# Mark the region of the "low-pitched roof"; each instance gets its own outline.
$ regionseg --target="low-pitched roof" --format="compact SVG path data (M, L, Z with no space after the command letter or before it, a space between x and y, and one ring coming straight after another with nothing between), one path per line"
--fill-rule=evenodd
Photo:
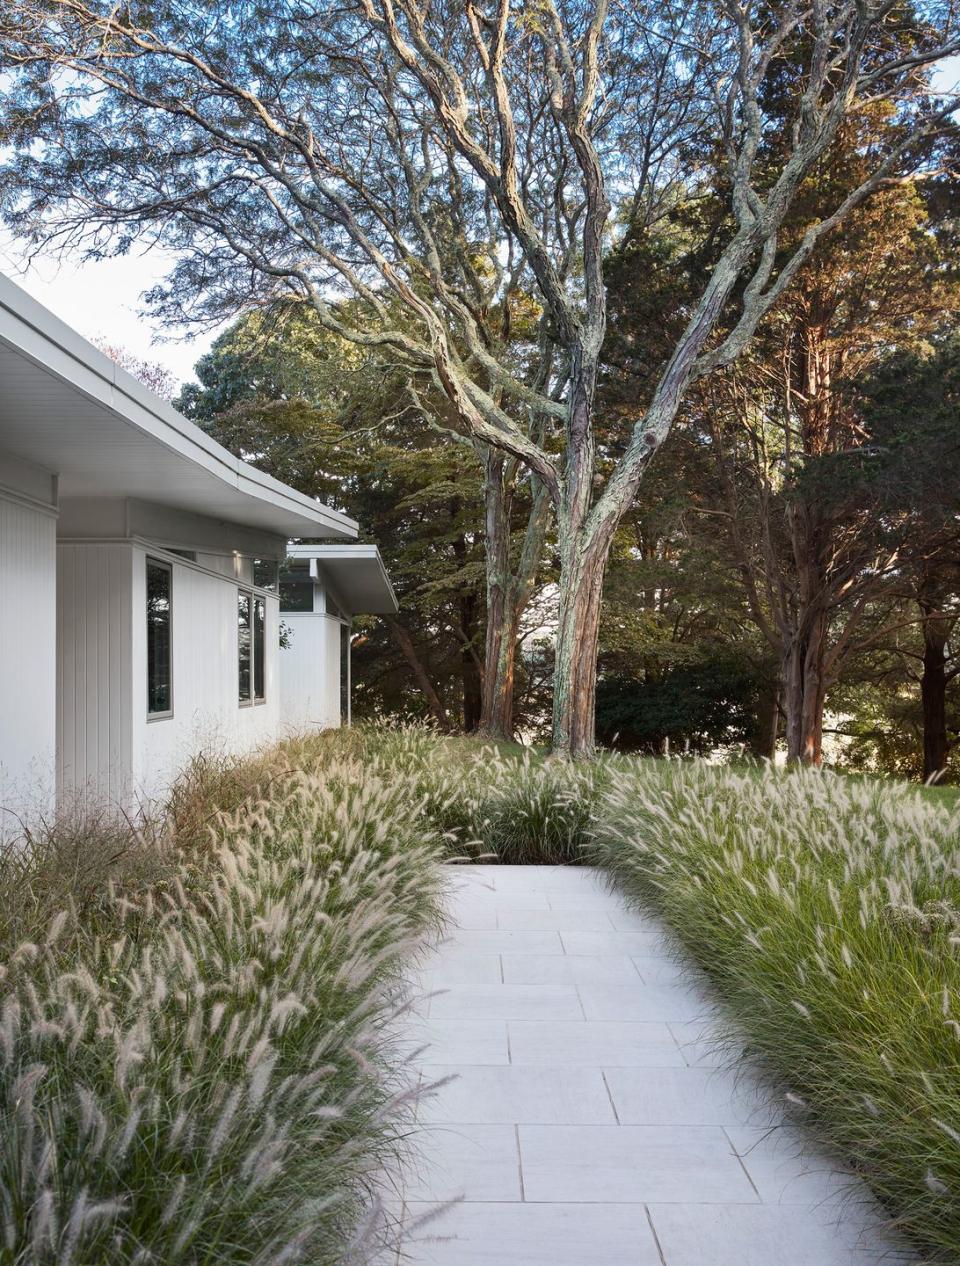
M132 497L287 536L316 536L350 540L357 536L357 522L241 461L117 365L9 279L0 274L0 449L58 476L60 497Z
M350 614L395 614L399 608L393 589L376 545L358 543L346 545L321 545L295 544L288 547L288 558L316 561L319 572L330 579L336 596L344 603Z

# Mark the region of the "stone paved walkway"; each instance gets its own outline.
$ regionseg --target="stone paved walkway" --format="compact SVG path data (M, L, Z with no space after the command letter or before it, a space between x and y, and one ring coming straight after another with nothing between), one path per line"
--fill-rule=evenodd
M453 872L449 935L424 964L423 987L432 992L417 1037L429 1045L419 1059L425 1084L452 1077L421 1104L414 1162L404 1180L404 1231L399 1260L415 1266L872 1266L909 1260L876 1230L879 1216L864 1192L792 1129L778 1124L779 1112L745 1069L734 1075L710 1034L709 999L702 984L675 963L659 925L628 910L588 868L474 867ZM438 1202L455 1201L432 1219L425 1217Z

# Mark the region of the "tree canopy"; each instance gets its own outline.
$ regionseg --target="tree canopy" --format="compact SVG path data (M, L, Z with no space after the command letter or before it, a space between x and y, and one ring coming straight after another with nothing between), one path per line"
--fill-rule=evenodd
M22 235L95 254L127 249L135 238L162 242L180 261L151 299L170 319L210 319L261 300L265 290L308 299L327 331L397 364L422 411L440 399L447 428L523 464L551 501L557 525L560 596L554 686L553 745L576 755L592 751L595 668L603 572L619 525L693 385L738 359L824 237L883 186L928 162L954 106L929 92L928 69L959 47L951 8L842 0L832 5L708 3L608 6L605 0L490 5L368 0L359 3L115 6L107 0L10 0L0 21L6 55L4 92L13 146L1 177L7 221ZM688 196L708 191L724 206L709 258L642 403L622 413L622 438L599 465L596 390L607 321L606 253L620 208L631 223L655 224L682 184ZM830 160L842 131L879 109L897 120L896 143L875 151L865 145L858 178L838 185L791 234L784 229L808 175ZM535 334L522 349L509 335L515 310L529 310Z

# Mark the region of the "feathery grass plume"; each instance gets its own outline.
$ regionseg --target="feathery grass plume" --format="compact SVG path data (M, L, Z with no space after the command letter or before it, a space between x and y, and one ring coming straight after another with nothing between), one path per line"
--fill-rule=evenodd
M903 785L801 771L739 770L689 763L638 760L602 792L594 814L592 856L633 901L660 913L685 949L710 976L728 1024L727 1037L748 1043L786 1091L787 1101L805 1104L805 1118L827 1146L853 1161L900 1229L908 1233L930 1262L960 1262L960 1202L950 1196L960 1188L960 1132L953 1127L960 1088L960 1027L954 1018L960 993L960 960L952 943L960 901L960 803Z
M18 857L18 873L32 875L34 922L20 919L17 939L6 947L7 993L0 1016L0 1203L5 1253L25 1266L90 1262L340 1263L348 1249L358 1262L357 1232L384 1163L408 1131L410 1097L389 1036L406 960L421 933L437 924L444 838L425 815L418 779L341 753L335 741L304 741L252 757L252 769L206 761L193 767L172 799L170 818L148 838L168 841L169 855L153 849L149 870L104 869L98 890L64 917L40 886L41 871Z

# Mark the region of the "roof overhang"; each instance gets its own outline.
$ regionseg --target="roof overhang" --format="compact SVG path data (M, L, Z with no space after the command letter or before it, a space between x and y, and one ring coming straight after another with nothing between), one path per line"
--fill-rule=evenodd
M350 614L395 614L399 609L397 601L378 549L374 544L353 544L349 545L289 545L288 557L316 563L318 575L328 578L335 595L346 607Z
M4 276L0 275L0 450L57 476L60 498L134 498L289 537L306 536L353 540L359 527L351 518L293 489L232 455Z

